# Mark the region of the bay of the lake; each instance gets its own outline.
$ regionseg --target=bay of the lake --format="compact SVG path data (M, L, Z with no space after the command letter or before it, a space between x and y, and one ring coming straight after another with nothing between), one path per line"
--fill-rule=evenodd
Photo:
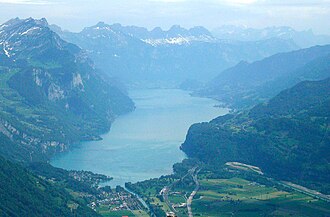
M110 176L114 178L109 184L113 187L117 185L124 185L125 182L135 182L157 177L164 175L171 174L173 164L180 162L185 158L185 154L179 149L180 145L184 142L186 134L190 126L195 123L209 121L218 116L228 113L228 109L216 107L217 101L206 98L193 97L186 91L175 89L139 89L135 90L131 90L129 94L134 101L136 106L135 110L129 114L118 117L112 125L110 132L102 136L103 140L97 141L83 142L68 152L59 154L52 159L51 164L54 166L71 170L86 170Z

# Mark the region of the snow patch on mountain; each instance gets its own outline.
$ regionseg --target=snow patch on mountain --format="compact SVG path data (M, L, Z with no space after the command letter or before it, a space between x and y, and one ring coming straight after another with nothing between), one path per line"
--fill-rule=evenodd
M77 88L75 87L77 87L83 90L84 88L83 80L82 79L80 74L78 73L77 73L73 75L73 79L72 81L73 87Z
M40 27L33 27L21 33L18 34L22 35L26 35L30 33L32 33L32 35L35 31L36 30L40 30Z
M61 89L61 87L53 83L49 86L48 91L48 98L50 101L54 101L62 99L65 97L64 94L64 90Z
M9 49L6 47L7 45L6 41L4 44L3 42L3 50L5 54L9 59L11 56L9 52L9 50L12 50L10 49Z
M206 35L200 36L190 36L184 37L180 35L178 37L174 37L157 39L142 39L142 41L153 46L157 46L169 44L167 45L177 45L190 44L193 42L214 42L218 41L214 38Z

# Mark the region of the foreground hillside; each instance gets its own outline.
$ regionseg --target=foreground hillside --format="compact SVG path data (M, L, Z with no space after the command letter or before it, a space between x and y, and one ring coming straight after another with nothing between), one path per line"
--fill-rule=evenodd
M4 217L7 216L15 216L19 217L24 216L47 216L51 217L66 216L99 216L99 215L82 203L76 200L65 190L55 186L47 181L36 176L29 172L25 169L8 161L1 157L0 158L0 194L1 198L0 209L0 215Z
M75 45L64 41L55 33L48 28L48 24L45 19L35 20L31 18L23 20L17 18L11 20L0 26L0 55L1 59L0 66L0 134L1 140L0 153L11 159L22 161L32 161L47 160L53 153L66 150L71 143L82 140L96 138L99 134L107 131L116 116L131 111L134 107L133 103L122 90L118 88L114 82L105 76L95 68L92 61L86 57L85 52Z
M291 88L283 91L267 103L258 105L248 111L219 117L208 123L195 124L190 128L186 139L181 148L189 157L198 159L207 164L220 167L227 162L239 162L258 166L267 174L282 180L289 180L321 191L329 195L330 190L329 182L330 166L330 136L329 132L330 98L330 78L319 81L304 81Z

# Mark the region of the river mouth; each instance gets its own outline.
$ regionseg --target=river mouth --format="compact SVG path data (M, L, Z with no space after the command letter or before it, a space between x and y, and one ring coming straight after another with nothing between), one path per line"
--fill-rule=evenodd
M195 123L209 121L218 116L228 113L230 109L214 107L219 103L217 101L205 98L193 97L186 91L175 89L136 89L130 91L129 95L136 104L136 109L132 112L126 115L119 117L112 125L110 132L101 136L104 140L96 141L83 142L73 149L68 152L59 154L50 161L53 166L65 169L82 170L86 170L110 176L114 178L111 182L106 183L112 187L119 185L124 186L125 182L135 182L170 174L172 173L172 168L173 164L180 162L185 158L185 154L179 149L180 145L184 142L186 134L190 126Z

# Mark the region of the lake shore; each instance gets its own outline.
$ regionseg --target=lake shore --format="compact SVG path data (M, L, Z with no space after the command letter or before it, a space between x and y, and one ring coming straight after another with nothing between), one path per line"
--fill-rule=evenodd
M95 141L83 142L68 152L59 154L52 159L51 164L54 166L66 169L87 170L97 173L104 174L113 177L113 181L106 183L114 187L118 185L124 186L125 182L135 182L158 177L162 175L171 174L173 164L180 162L185 158L184 154L179 148L185 138L188 129L193 123L208 121L218 116L228 113L229 109L214 107L218 102L211 99L190 96L190 92L176 89L137 89L130 91L130 96L134 101L136 105L136 109L129 114L118 117L113 123L110 131L106 134L101 136L103 140Z

